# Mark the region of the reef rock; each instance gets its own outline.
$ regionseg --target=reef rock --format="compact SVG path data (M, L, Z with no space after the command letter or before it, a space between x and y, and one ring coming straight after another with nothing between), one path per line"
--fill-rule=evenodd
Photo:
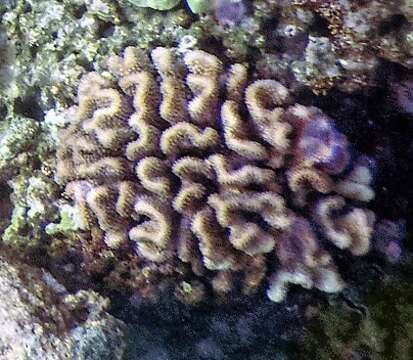
M19 360L23 359L40 360L81 359L85 360L110 359L121 359L125 348L124 335L125 328L123 323L104 311L109 302L92 291L80 291L74 295L67 293L66 289L55 280L48 272L28 266L6 256L3 250L0 259L0 359L9 360Z

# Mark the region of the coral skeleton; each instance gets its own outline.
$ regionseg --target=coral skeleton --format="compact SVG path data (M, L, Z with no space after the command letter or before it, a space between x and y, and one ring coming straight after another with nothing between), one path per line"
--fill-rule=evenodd
M323 242L329 241L340 249L348 249L352 255L363 255L369 250L375 216L369 209L357 207L373 198L370 168L362 163L351 166L348 140L334 126L334 121L317 108L295 104L287 88L273 79L249 79L248 68L241 64L232 64L227 71L219 58L202 50L189 50L182 56L174 48L155 48L148 57L142 50L130 47L125 49L122 57L113 56L108 59L108 73L91 73L84 76L79 85L77 113L68 127L61 132L56 176L83 216L83 231L99 229L107 247L116 252L129 248L148 269L172 268L187 264L192 268L192 280L187 284L197 284L199 296L206 294L204 284L209 283L216 294L222 296L238 288L245 294L252 294L267 281L269 299L278 302L285 300L289 284L298 284L305 288L315 288L325 292L338 292L345 286L331 255L324 249ZM182 297L186 289L178 286L177 292Z

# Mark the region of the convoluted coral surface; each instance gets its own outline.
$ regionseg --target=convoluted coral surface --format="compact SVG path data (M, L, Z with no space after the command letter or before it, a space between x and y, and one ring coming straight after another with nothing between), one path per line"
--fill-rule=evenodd
M176 293L195 302L201 298L209 285L217 295L225 295L240 283L243 294L252 294L264 283L268 283L267 294L271 300L278 302L285 298L287 286L291 283L328 292L339 292L345 285L327 248L332 244L357 256L368 253L375 215L361 204L374 198L369 160L362 157L351 162L348 140L334 126L334 121L318 109L294 103L288 89L275 80L251 80L247 67L242 64L224 65L216 56L200 50L191 50L180 56L171 48L156 48L148 55L136 48L125 48L123 56L111 56L108 61L108 71L100 74L93 72L82 77L78 91L78 105L71 123L61 134L56 175L80 213L80 227L102 241L102 246L113 252L129 252L139 259L142 277L149 271L172 274L182 274L185 267L192 269L187 282L182 282Z

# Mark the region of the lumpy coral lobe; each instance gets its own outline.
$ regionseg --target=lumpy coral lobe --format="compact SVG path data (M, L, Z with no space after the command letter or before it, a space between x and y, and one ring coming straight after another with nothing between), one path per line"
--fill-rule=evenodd
M310 208L316 208L314 220L319 224L324 236L339 248L348 249L356 256L368 252L374 217L370 211L346 203L345 198L362 201L373 197L368 175L361 179L352 173L342 175L349 162L347 139L334 128L333 121L316 108L293 104L288 89L273 79L249 81L247 67L235 63L227 71L217 57L200 50L189 51L182 57L176 55L175 49L157 48L148 56L137 48L125 48L123 57L113 56L108 59L108 74L91 73L84 76L79 85L77 113L69 127L61 132L56 175L82 216L82 228L101 235L106 246L114 251L130 249L146 269L175 269L178 274L183 263L191 266L192 276L210 284L215 293L223 295L237 288L247 295L253 293L266 278L267 270L275 268L275 274L269 278L268 296L275 301L282 301L285 297L288 284L292 283L329 292L340 291L344 286L331 257L324 249L306 217ZM273 252L278 259L278 265L271 261ZM235 285L235 279L241 279L241 285ZM288 209L286 200L294 206Z

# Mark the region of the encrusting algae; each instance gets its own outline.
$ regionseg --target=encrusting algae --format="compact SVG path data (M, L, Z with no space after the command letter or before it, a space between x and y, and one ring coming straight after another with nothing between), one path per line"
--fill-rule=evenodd
M113 56L108 59L108 71L100 73L93 72L84 76L79 84L77 112L69 126L61 131L56 176L81 214L81 228L102 240L102 246L114 252L129 252L131 257L139 259L139 265L149 282L153 273L181 274L183 265L188 264L192 268L190 284L209 284L219 297L237 289L235 282L241 280L243 294L253 294L263 283L267 283L267 296L275 302L284 301L289 283L332 293L342 290L345 285L331 256L323 247L325 238L340 249L346 249L356 256L368 253L374 224L374 213L359 205L374 198L369 165L360 160L351 164L347 138L335 129L332 119L316 108L295 104L287 88L275 80L268 79L249 81L248 69L243 64L232 64L227 71L224 65L216 56L201 50L189 50L181 58L173 48L154 48L148 56L138 48L127 47L122 57Z

